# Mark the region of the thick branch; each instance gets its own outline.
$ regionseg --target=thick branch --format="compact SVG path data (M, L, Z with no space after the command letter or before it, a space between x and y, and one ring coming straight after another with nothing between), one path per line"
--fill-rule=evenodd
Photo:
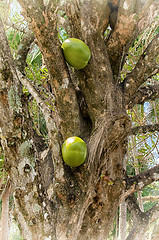
M35 1L29 0L18 0L18 1L20 4L23 10L23 14L28 17L30 18L34 18L38 24L44 23L44 17L43 12L45 8L43 4L43 1L41 0L33 0Z
M132 192L131 190L130 194L134 192L142 190L144 187L150 184L155 181L158 181L159 179L159 165L156 165L156 166L152 168L137 175L130 178L127 178L125 179L127 184L127 189L132 189Z
M11 69L12 67L13 73L14 71L15 70L13 66L14 66L14 63L8 43L4 28L1 18L0 19L0 51L1 51L0 53L2 56L3 61L0 59L2 62L2 67L4 63L4 60L8 66L9 64ZM11 74L10 68L9 70L8 68L8 74L6 73L6 81L8 77L8 75L9 74ZM15 76L14 80L17 82L17 80ZM5 67L3 70L3 68L1 69L0 70L4 71ZM8 79L11 80L11 78Z
M145 0L144 2L139 0L137 1L131 1L121 0L120 2L118 14L117 19L117 21L111 34L106 43L107 45L107 49L109 56L114 75L117 77L123 66L125 61L125 57L127 53L129 48L139 33L152 23L152 18L154 21L154 19L157 15L158 11L156 11L156 4L158 4L154 1L147 1ZM144 16L144 22L142 18L142 17ZM147 18L147 14L149 15Z
M105 28L108 24L109 18L109 14L110 10L108 5L108 1L90 1L81 1L79 5L77 1L73 1L69 4L67 6L68 11L66 13L69 18L72 28L73 36L77 37L85 41L85 43L89 46L91 53L91 58L87 66L81 71L75 72L79 82L79 87L82 92L87 104L89 117L90 117L94 126L96 119L100 116L101 112L104 112L106 108L108 111L113 112L115 107L119 109L120 106L116 107L120 102L113 103L109 97L113 95L114 88L112 70L110 66L109 58L105 47L105 43L102 35Z
M81 131L80 117L80 113L76 95L74 87L71 81L69 73L65 63L61 48L61 45L58 38L57 25L57 9L59 2L54 0L52 5L51 0L50 3L46 9L41 2L43 1L38 2L38 7L36 10L36 4L31 1L29 0L24 1L20 0L19 1L24 9L26 14L29 19L33 31L35 36L37 37L38 45L44 57L45 63L50 75L51 86L55 96L56 100L56 105L60 118L60 130L64 139L72 135L80 135ZM33 3L33 8L29 8L29 4L30 4ZM48 8L51 9L51 11L48 11Z
M159 34L156 35L156 36L151 42L148 46L146 50L144 51L135 67L132 71L133 72L129 73L125 79L122 84L124 89L125 95L126 104L130 104L129 103L138 89L147 79L156 74L159 70L158 60L157 60L159 53Z
M14 126L14 118L12 109L10 109L8 105L9 105L7 97L10 86L9 85L7 90L6 87L7 81L11 81L11 77L15 80L14 85L18 84L19 85L23 84L28 90L36 100L39 105L40 106L46 121L47 126L49 134L49 138L51 145L52 143L53 159L54 165L56 170L55 173L55 178L56 176L62 178L59 175L60 170L63 169L63 164L61 160L61 156L59 155L60 149L60 147L58 139L59 139L57 121L53 121L53 117L51 116L51 112L48 108L45 103L42 99L40 95L28 80L19 72L17 70L15 66L13 58L12 58L8 43L6 37L4 29L2 24L0 21L0 44L3 44L3 48L0 48L0 50L3 49L2 54L2 60L3 60L2 65L3 73L7 79L5 79L5 86L4 91L1 92L0 96L0 100L3 99L0 102L1 106L0 107L1 112L0 113L2 115L3 123L0 120L1 126L1 133L3 138L7 138L12 136L12 135L16 136L17 132L17 125L15 129ZM8 69L3 69L4 64L4 60L3 59L5 59L7 63ZM22 118L24 118L25 112L21 113L23 114ZM1 61L0 63L0 71L1 69ZM27 123L27 119L25 119L26 121ZM0 53L1 55L1 50ZM3 92L6 91L5 93Z
M157 20L157 17L159 13L159 4L158 0L145 0L145 4L143 7L143 1L140 1L139 5L141 6L136 7L140 10L141 8L142 10L139 15L138 30L138 32L139 34L143 32L147 27L151 27ZM138 0L137 2L139 2Z
M108 5L108 0L102 0L98 1L94 0L90 1L86 0L82 1L77 1L73 0L70 2L66 2L66 13L69 18L71 24L73 36L79 38L83 37L82 38L82 40L84 40L88 41L89 38L96 37L95 35L97 34L103 35L103 34L107 27L109 22L109 17L110 9Z
M134 194L131 194L126 200L128 208L133 216L133 217L135 221L136 222L140 223L144 221L144 222L148 222L149 217L147 216L149 215L144 216L145 214L141 211L137 202L137 200Z
M31 44L34 40L34 36L32 32L32 31L29 30L25 32L21 41L18 51L16 59L17 61L18 69L23 73L24 73L24 69L26 66L26 61L27 55L30 49Z
M129 135L135 135L139 134L144 133L144 134L148 132L154 132L158 131L159 133L159 124L151 124L153 125L148 125L133 127L135 128L130 129Z
M14 126L13 121L14 123L14 111L10 109L8 98L8 93L12 85L18 92L17 86L18 80L16 74L14 76L14 67L9 66L13 64L13 61L5 33L5 31L0 17L0 117L1 115L0 122L0 132L1 138L6 138L11 136L14 135ZM16 111L20 111L20 103L17 107ZM16 98L14 98L13 101L16 106ZM16 97L17 92L15 91L14 93Z
M143 104L148 101L153 101L159 98L159 85L157 84L153 85L149 85L140 87L136 93L135 94L133 98L131 98L131 99L126 107L128 108L126 109L129 109L133 107L134 105L139 104Z
M151 223L157 220L158 218L159 206L159 202L157 202L152 208L147 211L147 213L149 216L149 223Z
M121 67L122 63L121 63L124 59L124 57L133 41L136 36L136 20L135 9L136 1L129 1L129 3L125 2L127 1L121 0L120 3L118 13L117 22L113 31L107 42L106 42L108 54L110 59L110 61L114 75L117 77Z

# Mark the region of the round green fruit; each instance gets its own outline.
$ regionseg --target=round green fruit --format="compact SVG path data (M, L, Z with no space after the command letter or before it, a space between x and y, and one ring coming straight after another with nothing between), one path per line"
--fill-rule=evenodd
M70 65L76 69L83 69L87 64L91 56L91 53L89 47L82 41L78 39L74 38L69 38L64 41L61 47L62 47L64 54L65 59Z
M71 167L75 167L79 166L84 163L85 160L87 155L87 148L85 142L80 138L75 136L67 139L64 143L62 147L62 153L63 159L66 164Z

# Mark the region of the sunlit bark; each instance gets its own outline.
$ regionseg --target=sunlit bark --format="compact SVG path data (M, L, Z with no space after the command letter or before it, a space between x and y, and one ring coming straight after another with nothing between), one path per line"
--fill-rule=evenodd
M5 189L4 190L2 194L2 207L1 224L1 239L6 240L10 239L9 238L9 200L10 192L10 188L9 184L7 184Z

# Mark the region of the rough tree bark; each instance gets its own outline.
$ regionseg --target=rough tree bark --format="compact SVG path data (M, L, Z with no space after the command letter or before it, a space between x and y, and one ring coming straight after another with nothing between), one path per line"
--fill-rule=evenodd
M158 219L159 203L155 204L152 208L145 212L142 212L139 207L137 203L137 201L134 195L135 194L131 194L126 200L129 209L133 215L133 219L134 223L133 227L126 239L127 240L132 240L130 239L136 240L140 239L142 240L146 239L145 234L146 232L149 228L150 224L154 223ZM157 235L157 232L156 233Z
M130 194L159 179L159 166L147 171L132 178L127 177L123 168L123 163L127 148L127 138L131 130L131 124L126 109L136 103L133 99L139 88L149 77L157 73L157 58L159 51L158 34L152 41L142 55L134 70L120 84L120 74L128 49L138 34L142 32L145 26L142 21L150 8L151 4L155 5L158 1L138 1L139 7L136 7L136 1L80 0L65 1L19 0L23 10L23 14L33 32L44 59L50 75L51 93L55 96L54 114L48 107L38 90L26 77L23 71L25 66L23 57L29 49L29 45L33 40L32 36L25 44L24 53L19 51L18 64L13 61L2 23L0 23L0 112L1 116L0 123L0 136L5 156L5 167L10 177L14 195L16 212L25 239L30 240L63 240L67 239L80 240L106 239L111 228L113 220L120 202ZM71 70L67 65L63 56L57 30L58 19L60 10L64 11L70 26L70 36L76 37L84 41L89 47L91 51L91 59L88 65L82 70ZM86 163L79 167L73 169L64 164L61 154L61 146L66 138L75 135L84 139L87 145L89 154ZM49 145L46 145L41 136L36 133L32 126L32 122L28 109L29 98L22 91L22 85L24 85L37 102L45 118L49 139ZM104 33L111 21L112 30L109 38L104 39ZM101 174L112 179L113 185L101 179ZM152 23L152 19L147 19L147 25ZM82 101L85 107L85 114L84 114ZM156 9L152 8L156 15ZM21 65L19 59L23 60Z
M119 235L118 240L126 240L126 236L127 224L127 205L125 201L122 201L121 205L120 203L119 212Z
M119 206L119 231L118 238L116 239L121 240L126 240L127 226L127 205L125 199L124 199ZM126 159L124 159L124 163L123 165L126 172Z
M2 208L1 225L1 239L6 240L10 239L9 238L9 205L10 189L10 185L9 181L8 181L2 194Z

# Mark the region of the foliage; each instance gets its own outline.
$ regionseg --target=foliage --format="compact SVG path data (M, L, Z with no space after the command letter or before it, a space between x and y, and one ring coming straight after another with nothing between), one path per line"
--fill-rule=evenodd
M63 27L59 27L58 30L58 37L61 42L64 42L68 37L68 35L66 31Z
M46 141L48 137L48 132L46 127L46 123L42 113L39 107L34 99L30 102L29 107L29 111L32 118L33 126L33 127L36 131L39 134L43 136Z
M17 32L17 30L12 29L9 31L8 32L7 37L8 35L8 40L10 44L11 49L16 50L18 50L18 47L20 43L21 38L20 33Z
M154 182L156 183L151 184L144 188L144 190L142 194L143 198L145 196L159 196L159 184L158 182ZM155 202L149 201L148 201L144 203L144 211L147 211L148 210L155 205L158 201L153 201Z
M33 44L31 49L28 55L27 56L27 63L28 65L33 67L33 70L35 70L41 67L42 65L42 55L39 48L36 44Z
M141 55L144 51L148 45L151 41L154 36L158 34L159 30L159 29L158 25L155 24L150 27L149 27L142 32L135 40L132 45L129 49L126 59L125 63L121 72L121 81L123 81L126 76L127 73L131 72L134 68Z

